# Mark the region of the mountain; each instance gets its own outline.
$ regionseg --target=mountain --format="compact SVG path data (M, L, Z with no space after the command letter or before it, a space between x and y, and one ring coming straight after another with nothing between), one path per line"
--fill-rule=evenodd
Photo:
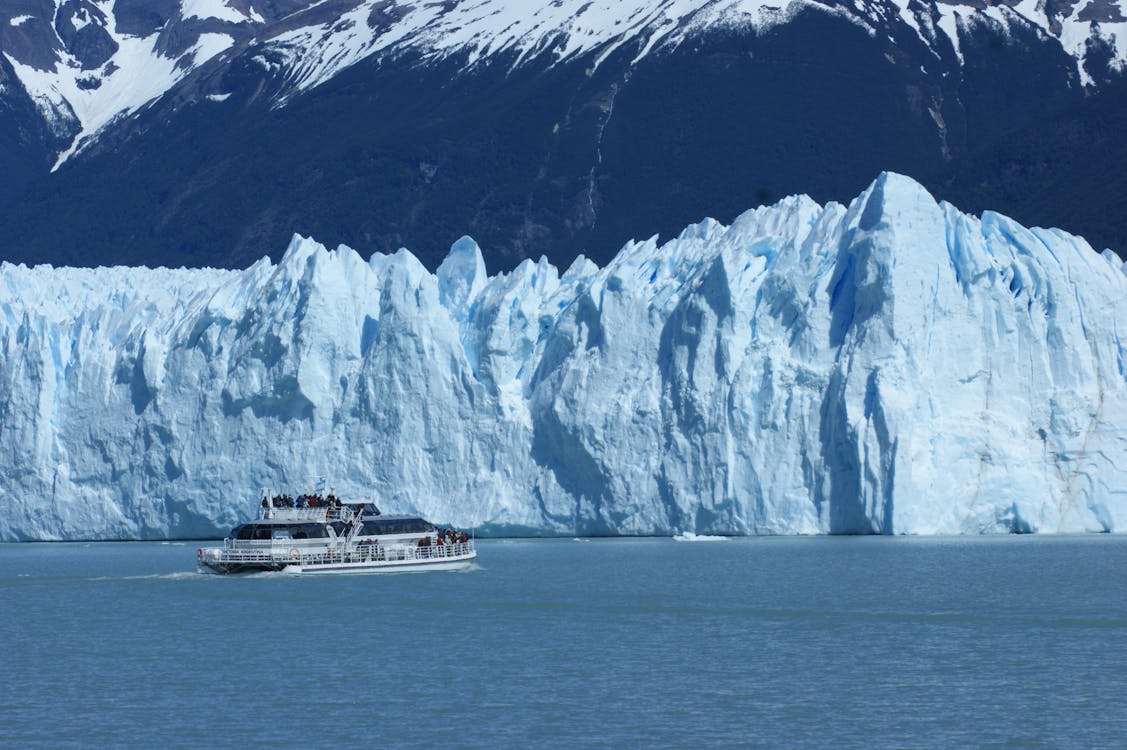
M730 220L747 206L773 203L779 196L806 192L819 201L847 200L883 169L907 173L971 210L999 209L1026 223L1051 223L1083 234L1102 248L1127 249L1127 221L1121 208L1127 149L1118 133L1124 91L1123 6L1113 0L984 2L798 0L781 6L753 0L564 0L512 4L497 0L9 0L0 13L0 219L7 230L0 257L14 261L80 265L129 264L243 267L283 246L294 230L369 251L411 246L428 269L437 267L451 241L468 229L489 249L497 268L544 255L565 266L579 251L604 264L626 238L674 232L703 214Z
M847 206L794 197L744 213L728 226L709 219L688 227L673 241L630 242L603 269L582 257L562 274L544 258L490 276L476 242L459 239L433 275L408 251L370 257L295 236L278 265L264 258L244 271L0 266L0 539L161 538L218 535L253 511L261 488L293 489L328 471L339 495L378 498L381 507L494 533L609 534L729 533L733 534L1078 532L1127 530L1127 351L1127 274L1121 261L1060 230L1027 229L1000 214L964 215L904 176L885 173Z

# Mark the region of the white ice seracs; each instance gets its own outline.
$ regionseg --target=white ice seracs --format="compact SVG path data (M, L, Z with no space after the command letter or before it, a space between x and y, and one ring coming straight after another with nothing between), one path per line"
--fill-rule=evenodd
M462 527L568 534L949 533L1115 531L1127 530L1127 274L1080 239L1055 230L1027 229L995 213L974 218L936 201L911 179L885 173L848 207L797 197L743 214L728 227L707 219L668 243L629 243L605 269L580 259L563 275L542 259L487 278L477 244L463 238L434 276L406 250L369 259L297 237L277 266L264 259L244 272L119 268L86 270L0 266L0 539L196 537L223 533L246 510L224 500L331 470L343 494L382 497L387 508Z

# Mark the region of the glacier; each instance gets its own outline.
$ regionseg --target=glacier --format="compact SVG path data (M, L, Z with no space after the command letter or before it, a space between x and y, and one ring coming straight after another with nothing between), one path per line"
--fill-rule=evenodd
M409 512L491 534L936 534L1122 532L1127 528L1127 274L1117 258L1059 230L1028 229L999 214L964 215L907 177L885 172L848 206L795 197L744 213L728 227L707 218L668 242L631 242L603 269L581 258L562 274L543 258L491 276L475 241L462 237L433 275L406 249L365 259L347 246L332 250L297 235L278 265L265 258L246 270L0 267L0 540L201 538L218 536L254 512L261 489L298 490L321 475L344 497L375 497L385 512Z

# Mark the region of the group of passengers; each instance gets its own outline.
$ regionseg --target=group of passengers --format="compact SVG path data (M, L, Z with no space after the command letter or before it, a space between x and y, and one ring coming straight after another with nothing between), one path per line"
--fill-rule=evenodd
M468 535L463 532L455 532L454 530L446 529L437 531L436 545L445 545L464 544L469 541ZM431 542L429 537L424 537L419 540L419 546L429 546Z
M262 507L272 506L278 508L293 508L318 507L337 508L341 507L341 500L331 493L326 496L319 494L301 494L296 499L287 494L276 495L271 498L264 496L261 502Z

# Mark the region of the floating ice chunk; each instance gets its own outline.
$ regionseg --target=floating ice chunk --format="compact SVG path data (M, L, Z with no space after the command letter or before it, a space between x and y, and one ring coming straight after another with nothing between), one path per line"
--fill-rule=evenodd
M680 542L705 542L728 541L730 537L714 535L701 535L691 532L682 532L672 536L672 540Z

